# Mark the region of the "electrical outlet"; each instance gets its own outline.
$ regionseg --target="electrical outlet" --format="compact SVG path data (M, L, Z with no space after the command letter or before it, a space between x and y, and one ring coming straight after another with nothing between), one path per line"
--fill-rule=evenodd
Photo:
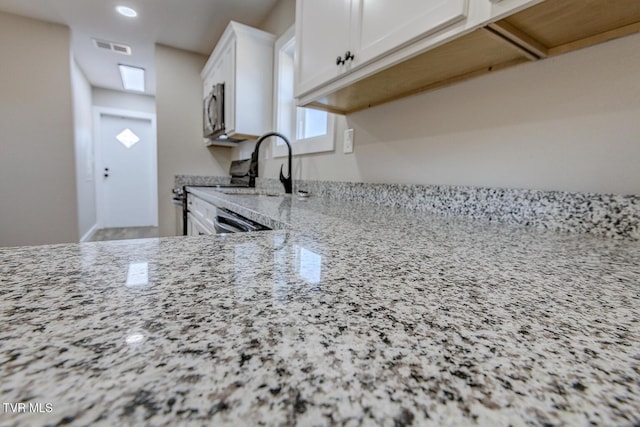
M353 153L354 149L354 130L355 129L351 128L345 130L344 132L343 147L344 154Z

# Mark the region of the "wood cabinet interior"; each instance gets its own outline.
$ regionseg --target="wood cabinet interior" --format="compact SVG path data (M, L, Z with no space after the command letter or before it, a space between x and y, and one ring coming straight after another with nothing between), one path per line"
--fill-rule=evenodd
M314 103L314 107L326 108L338 113L349 113L408 96L412 94L443 86L529 60L525 55L483 29L479 29L471 33L391 67L327 96L327 104Z
M545 1L496 23L495 26L506 25L517 29L546 48L548 57L588 46L640 31L640 1L636 0L545 0Z
M526 62L564 53L634 33L640 32L640 0L547 0L537 5L409 59L332 93L318 101L310 103L305 106L343 114L351 113L421 92L449 85L471 78Z

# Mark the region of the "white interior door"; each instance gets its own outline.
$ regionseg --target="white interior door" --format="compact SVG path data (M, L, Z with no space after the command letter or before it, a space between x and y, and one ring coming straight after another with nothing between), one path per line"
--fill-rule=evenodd
M156 142L151 119L133 118L107 114L100 114L100 141L102 194L101 207L101 220L103 228L143 226L157 226L157 211L155 189L157 188L155 172L156 150Z

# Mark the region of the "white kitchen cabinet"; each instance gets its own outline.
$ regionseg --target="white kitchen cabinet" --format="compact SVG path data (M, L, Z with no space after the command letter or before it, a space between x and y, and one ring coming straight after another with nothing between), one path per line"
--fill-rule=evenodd
M385 2L377 0L297 0L296 42L298 46L295 95L298 106L317 108L336 113L349 114L424 91L431 90L532 61L541 60L639 32L640 9L638 0L486 0L405 0L401 2ZM340 56L339 64L335 65L335 57Z
M199 222L201 226L209 230L211 234L215 234L214 220L217 214L216 207L210 203L188 193L187 198L187 203L189 214Z
M296 94L306 92L336 77L347 69L345 64L340 65L336 63L337 57L343 57L346 51L351 49L350 42L352 21L351 14L352 4L351 0L297 0L296 8Z
M305 94L351 70L384 56L418 39L425 37L462 20L466 19L469 7L468 0L405 0L401 3L375 0L297 0L296 34L297 66L296 97Z
M188 214L187 227L187 235L191 236L210 235L215 234L215 232L209 229L205 226L192 214Z
M228 44L221 54L219 60L211 64L211 68L203 78L204 83L203 88L204 88L203 95L204 96L208 95L216 83L228 81L230 80L230 75L226 72L229 67L225 67L230 61L228 57L233 48L232 44Z
M319 0L297 0L296 43L300 43L297 51L295 96L298 106L317 108L341 114L348 114L424 91L448 85L469 78L544 57L544 52L532 40L512 29L505 22L493 23L537 5L549 3L542 0L408 0L401 2L383 2L375 0L344 0L342 18L333 17L333 24L316 25L313 21L316 14L313 8L321 9ZM352 54L346 62L333 69L320 67L319 62L330 64L328 52L323 60L314 53L318 50L304 48L332 40L326 46L333 46L332 32L345 39L343 49L333 48L343 61L347 50ZM348 8L348 39L343 27ZM568 0L578 9L580 0ZM633 0L615 0L629 2Z
M360 62L364 63L388 53L419 38L427 36L466 18L468 11L468 0L404 0L400 3L375 0L360 0L356 14L358 18L356 38L353 44L357 54L354 60L354 65Z
M490 19L492 20L500 19L518 12L524 9L531 7L546 0L490 0L489 9L490 7Z
M220 39L202 71L201 75L203 82L203 97L207 96L215 84L224 83L224 119L226 132L225 137L218 141L204 140L209 145L235 145L223 141L234 140L255 139L271 129L272 111L272 88L274 35L236 22L231 21Z

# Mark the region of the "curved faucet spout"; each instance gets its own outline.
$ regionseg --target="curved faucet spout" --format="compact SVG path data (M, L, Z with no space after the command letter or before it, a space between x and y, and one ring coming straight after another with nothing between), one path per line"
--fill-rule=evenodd
M251 157L251 162L249 170L249 187L255 187L255 178L258 177L258 160L259 148L264 140L272 136L279 137L286 143L288 150L288 176L284 176L283 171L283 165L281 166L280 175L280 179L285 189L285 193L292 194L292 148L288 139L283 135L277 132L268 132L259 137Z

